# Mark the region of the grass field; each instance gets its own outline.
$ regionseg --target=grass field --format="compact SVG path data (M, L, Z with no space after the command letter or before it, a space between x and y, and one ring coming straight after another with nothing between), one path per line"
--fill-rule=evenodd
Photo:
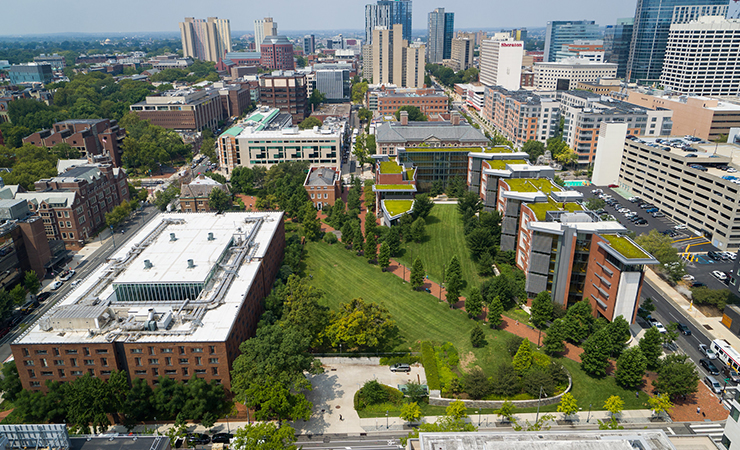
M486 278L478 276L476 264L472 260L466 243L463 226L456 205L436 204L426 220L427 224L426 231L428 237L426 241L419 244L415 243L403 243L404 252L394 258L408 267L412 266L413 258L421 258L427 273L432 280L438 283L442 281L443 264L448 264L453 255L457 255L461 265L463 277L467 284L463 291L463 296L467 296L470 288L481 284Z
M455 345L459 353L461 364L466 363L468 367L479 366L487 373L491 373L495 364L503 358L509 358L504 345L505 340L509 333L484 327L487 343L483 348L472 348L469 337L474 323L463 311L450 309L446 303L439 303L436 297L427 293L412 291L409 285L393 274L381 272L380 268L344 249L341 244L329 245L323 242L308 242L306 246L306 274L312 275L312 283L325 293L324 302L334 311L341 304L359 296L367 302L383 304L390 312L400 330L401 340L397 346L399 350L418 350L420 341L428 340L439 343L448 341ZM627 391L617 386L612 376L597 381L589 377L580 369L579 363L561 357L560 362L570 371L574 381L573 394L585 412L591 403L593 410L603 409L603 402L611 395L619 395L625 400L625 409L643 408L648 398L643 393L638 400L633 391ZM362 417L379 417L385 415L385 410L374 408L362 412ZM444 410L427 406L424 414L439 414ZM543 407L542 411L555 411L556 406ZM400 412L388 409L396 415Z

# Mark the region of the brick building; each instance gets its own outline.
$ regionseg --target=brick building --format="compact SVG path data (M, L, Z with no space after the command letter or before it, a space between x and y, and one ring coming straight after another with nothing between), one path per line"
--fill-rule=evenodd
M288 113L292 115L294 124L297 124L304 120L310 113L308 105L307 90L307 82L305 74L301 74L291 71L276 71L269 75L260 77L260 104L266 106L279 109L282 113Z
M248 85L238 84L228 84L219 88L219 92L221 101L224 118L233 117L238 117L251 106L251 97Z
M304 182L304 186L311 200L317 209L323 209L323 206L329 205L333 206L336 200L341 198L341 174L336 168L318 167L310 169Z
M213 211L209 206L209 197L212 190L216 189L220 189L229 194L228 187L210 178L200 175L188 184L181 185L180 202L182 212L209 212Z
M216 129L220 120L225 119L219 92L214 89L206 89L200 90L188 89L186 90L173 90L164 92L159 96L147 96L145 100L130 106L130 110L136 113L142 119L150 120L151 124L174 130L194 130L201 131L206 128Z
M404 88L395 89L382 87L382 88L366 92L366 102L368 109L376 113L376 115L387 115L394 114L401 106L416 106L424 115L439 114L444 114L449 112L448 104L449 100L447 96L444 92L429 88L421 88L417 89L411 88L406 89Z
M116 168L109 164L84 164L77 166L73 166L54 178L38 180L35 184L35 190L31 192L17 192L14 198L27 200L30 210L43 218L46 234L49 240L62 240L68 246L76 247L84 244L84 240L93 235L96 230L105 225L105 213L112 211L114 207L130 199L126 174L122 169Z
M279 70L295 70L293 45L285 36L279 35L273 36L266 36L260 47L261 58L260 59L260 65L266 69Z
M101 119L78 119L59 122L54 124L52 129L42 130L25 137L22 142L41 147L51 148L60 143L66 143L80 152L82 158L87 158L91 161L98 161L101 157L110 162L116 167L121 167L122 147L123 140L126 136L125 130L120 128L115 120Z
M46 380L71 381L87 373L105 380L116 370L125 370L131 379L143 379L153 387L162 376L185 382L194 376L223 384L227 390L231 387L230 369L239 352L239 344L254 335L261 310L261 301L269 292L282 261L285 239L282 212L259 213L233 212L224 214L173 213L158 217L147 224L109 259L42 317L11 345L23 388L43 392Z

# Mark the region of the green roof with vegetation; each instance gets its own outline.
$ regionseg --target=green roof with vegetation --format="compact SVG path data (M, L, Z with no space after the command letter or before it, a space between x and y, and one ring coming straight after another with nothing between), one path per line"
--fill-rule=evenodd
M489 148L486 148L484 152L485 153L513 153L515 152L511 149L507 147L493 147Z
M377 190L414 190L416 186L409 184L376 184L372 186Z
M535 179L511 179L501 180L509 185L511 191L516 192L542 192L549 195L552 191L558 192L563 190L562 188L552 183L549 179L543 178L539 178Z
M600 234L599 236L608 242L611 247L626 258L631 259L643 259L650 258L652 257L641 249L633 242L629 239L625 237L617 235L604 235Z
M399 174L403 172L403 166L398 165L395 161L380 161L380 169L381 173L386 174Z
M465 153L474 152L481 152L481 147L468 148L470 147L406 147L405 150L407 152L467 152Z
M406 179L409 180L413 180L416 169L415 168L411 168L406 170Z
M384 200L383 204L386 210L391 217L394 217L401 214L406 213L412 210L413 200Z
M538 203L528 203L527 205L533 212L537 218L538 221L542 221L546 220L546 213L549 211L570 211L568 212L582 211L583 207L577 203L573 202L560 203L555 201L548 197L548 202Z
M526 161L517 159L515 160L492 160L488 161L489 164L492 169L502 170L505 169L507 164L526 164Z

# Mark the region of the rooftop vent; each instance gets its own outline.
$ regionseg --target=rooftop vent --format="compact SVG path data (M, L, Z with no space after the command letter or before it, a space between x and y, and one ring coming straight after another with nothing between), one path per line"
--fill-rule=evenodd
M192 269L196 267L195 266L193 259L188 259L187 264L188 262L188 269Z
M212 232L209 232L208 235L208 241L211 241L215 239Z
M175 233L170 233L170 241L175 241L177 240L176 237Z
M147 269L151 269L153 266L151 262L148 259L144 261L144 268Z

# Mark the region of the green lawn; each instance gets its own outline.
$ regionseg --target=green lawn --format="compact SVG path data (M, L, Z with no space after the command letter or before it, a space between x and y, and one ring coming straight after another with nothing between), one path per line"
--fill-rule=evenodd
M481 284L486 278L479 276L477 272L477 267L470 257L466 242L462 223L456 205L436 204L426 220L427 224L426 230L428 239L420 244L414 243L403 243L404 253L394 258L400 262L410 268L414 258L419 257L422 261L427 273L432 280L438 283L442 281L443 264L448 264L453 255L457 255L461 265L463 277L467 284L462 295L467 296L470 288Z

